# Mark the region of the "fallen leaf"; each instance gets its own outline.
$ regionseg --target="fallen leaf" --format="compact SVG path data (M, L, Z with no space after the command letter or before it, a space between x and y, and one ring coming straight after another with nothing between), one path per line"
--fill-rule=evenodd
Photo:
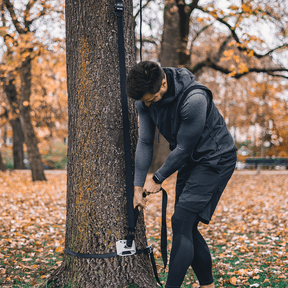
M230 284L235 285L237 284L237 279L234 275L231 279L230 277Z
M23 262L28 261L32 261L34 259L30 258L24 258L20 261L25 261Z
M64 253L64 247L60 246L56 248L55 251L55 252Z
M258 275L256 276L254 276L253 279L259 279L261 277Z

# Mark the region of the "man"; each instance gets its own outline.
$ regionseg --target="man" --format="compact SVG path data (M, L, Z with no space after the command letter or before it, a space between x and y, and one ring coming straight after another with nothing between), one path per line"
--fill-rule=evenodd
M234 170L236 162L236 148L232 137L227 128L224 120L212 100L212 93L207 87L195 81L193 74L184 68L162 68L156 63L149 61L145 61L137 64L130 70L127 79L127 95L131 98L135 99L139 115L139 137L136 149L135 162L134 195L134 207L145 208L146 200L143 196L143 191L147 194L156 193L160 190L162 182L172 174L178 170L176 189L175 209L172 220L173 239L166 288L177 288L181 286L187 270L191 265L202 287L209 288L215 287L212 274L212 262L209 248L197 228L199 221L208 224L224 189ZM169 143L171 152L160 169L144 184L152 160L155 126Z

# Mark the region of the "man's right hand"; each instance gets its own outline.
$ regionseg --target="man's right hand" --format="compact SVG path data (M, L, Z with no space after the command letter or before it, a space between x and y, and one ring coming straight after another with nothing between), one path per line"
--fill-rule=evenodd
M143 187L138 186L134 186L134 192L133 205L135 209L138 205L138 209L140 210L146 207L146 201L147 201L143 195Z

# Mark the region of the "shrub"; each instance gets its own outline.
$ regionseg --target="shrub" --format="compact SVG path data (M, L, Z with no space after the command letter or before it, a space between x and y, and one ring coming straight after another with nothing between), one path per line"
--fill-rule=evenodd
M2 145L1 149L3 162L8 169L13 169L13 156L12 147L3 147Z
M67 148L65 144L61 143L57 143L52 146L51 146L47 149L42 149L41 151L43 164L49 168L50 169L64 169L66 168L67 160Z

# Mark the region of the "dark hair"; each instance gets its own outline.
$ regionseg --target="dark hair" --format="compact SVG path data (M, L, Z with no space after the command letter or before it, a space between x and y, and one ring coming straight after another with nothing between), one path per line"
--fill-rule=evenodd
M135 100L139 100L147 93L155 94L159 91L161 87L162 81L165 77L165 74L163 70L157 63L150 61L144 61L138 63L132 67L128 74L126 82L126 86L127 96Z

